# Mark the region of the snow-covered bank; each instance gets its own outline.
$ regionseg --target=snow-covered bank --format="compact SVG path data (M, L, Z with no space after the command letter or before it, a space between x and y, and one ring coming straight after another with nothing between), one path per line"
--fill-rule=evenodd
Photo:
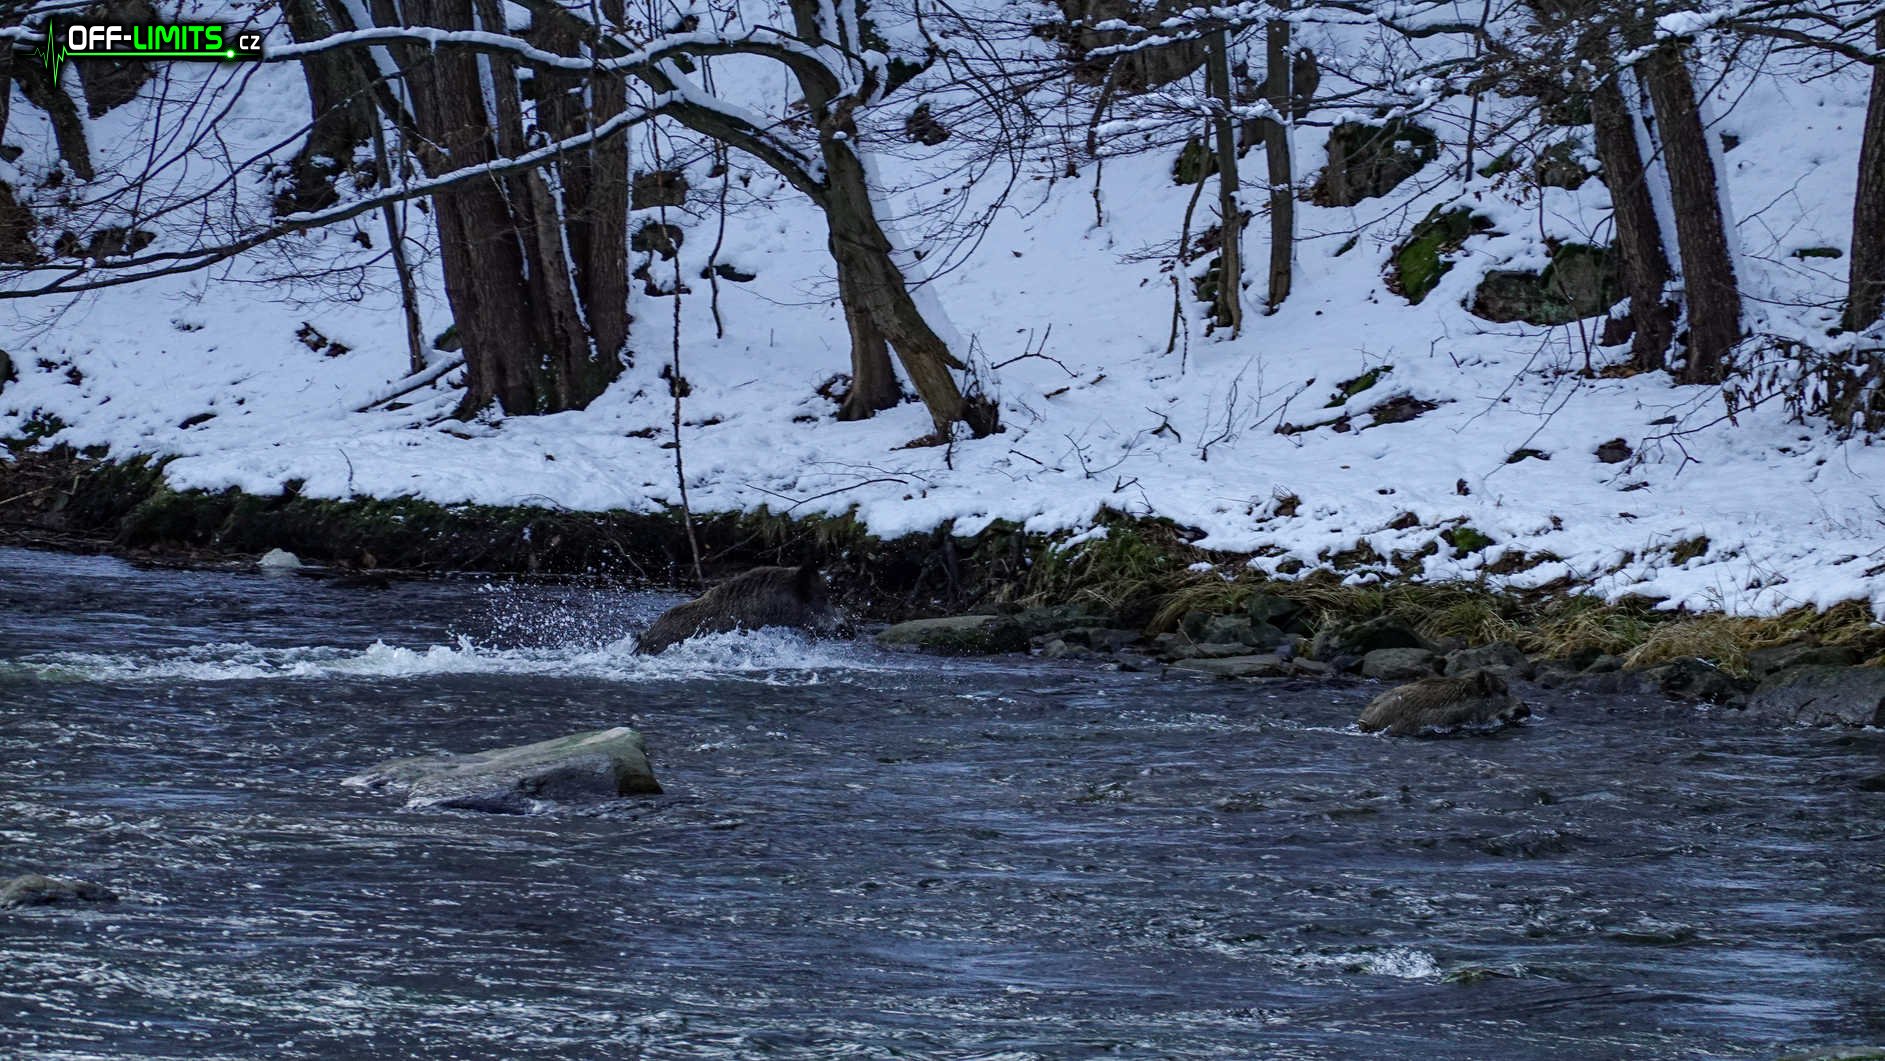
M1530 195L1495 177L1451 178L1463 146L1443 138L1440 156L1419 179L1353 207L1300 206L1299 278L1290 302L1231 342L1202 335L1195 305L1173 333L1174 280L1147 251L1175 238L1191 189L1173 183L1167 154L1109 160L1094 205L1095 171L1026 180L957 269L941 270L933 291L998 385L1006 432L945 448L898 448L930 429L921 407L910 403L865 422L839 423L816 388L848 363L820 217L762 171L749 170L717 258L756 279L719 282L720 339L702 279L718 220L705 212L684 223L682 342L690 384L683 433L690 501L697 511L851 514L886 540L946 525L969 537L998 520L1079 539L1105 510L1167 518L1198 532L1198 547L1245 555L1263 572L1290 573L1345 557L1355 580L1398 573L1397 553L1424 579L1474 578L1521 587L1567 582L1607 597L1643 593L1692 610L1764 613L1859 598L1885 610L1885 449L1788 421L1777 401L1727 417L1718 390L1673 386L1666 375L1605 376L1623 352L1594 349L1594 322L1562 328L1488 324L1463 308L1486 270L1540 266L1546 242L1607 240L1608 198L1600 181ZM174 458L163 471L171 487L325 498L372 497L652 514L678 502L664 382L670 299L636 293L633 366L585 412L460 423L453 374L404 398L402 407L355 413L405 372L403 326L384 264L340 225L215 272L155 280L60 303L6 303L0 327L20 379L0 390L0 436ZM1796 250L1846 247L1863 80L1856 73L1800 83L1770 78L1718 86L1738 147L1723 158L1739 224L1742 278L1763 331L1811 333L1814 312L1770 308L1825 300L1839 272ZM1459 200L1493 219L1424 301L1412 306L1383 279L1396 241L1432 208ZM288 65L263 69L218 128L231 143L257 148L279 134L284 99L300 107L297 73ZM157 135L134 103L90 124L101 172L132 169ZM906 206L922 205L952 148L946 144L883 161ZM9 136L43 158L52 134L34 110L16 107ZM280 279L313 263L362 267L360 287ZM1399 397L1435 404L1408 421L1376 423L1374 410ZM1324 129L1296 131L1300 172L1321 166ZM449 324L435 270L425 283L427 335ZM1606 464L1598 450L1616 439L1629 456ZM1377 382L1344 398L1342 384L1373 374ZM672 267L645 252L658 277Z

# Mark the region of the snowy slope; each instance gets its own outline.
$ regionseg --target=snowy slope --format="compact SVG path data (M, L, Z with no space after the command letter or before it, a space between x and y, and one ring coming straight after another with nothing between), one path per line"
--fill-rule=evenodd
M1460 558L1444 547L1424 561L1426 578L1472 577L1515 550L1536 562L1492 581L1533 586L1568 575L1601 594L1652 593L1673 605L1756 613L1863 597L1885 613L1885 450L1787 421L1776 401L1725 419L1719 390L1674 386L1666 375L1585 379L1574 371L1622 358L1590 347L1598 322L1558 329L1485 323L1461 307L1486 269L1541 266L1543 238L1606 239L1607 196L1600 182L1528 198L1497 178L1458 179L1463 120L1447 111L1426 119L1448 140L1440 160L1395 192L1348 209L1300 205L1297 291L1280 313L1262 317L1259 275L1244 336L1232 342L1202 335L1200 307L1189 303L1179 350L1168 353L1173 286L1151 251L1174 240L1190 189L1171 182L1171 152L1108 160L1099 189L1105 223L1096 225L1092 166L1067 179L1051 157L1026 176L971 249L935 244L955 265L933 284L936 296L996 379L1006 432L945 448L898 449L929 426L913 402L864 423L839 423L814 388L848 364L820 217L763 169L736 158L733 216L718 260L758 274L752 282L719 284L726 338L716 340L703 271L717 223L703 206L681 253L683 362L692 384L683 436L692 504L699 510L849 511L886 537L952 523L964 535L1004 518L1040 531L1083 532L1103 509L1168 517L1271 572L1290 557L1313 565L1365 542L1379 555L1415 551L1461 520L1496 543ZM443 418L457 401L448 378L395 411L352 412L406 373L404 340L377 217L369 216L217 270L106 290L74 301L0 302L0 334L22 377L0 392L0 437L56 420L65 426L40 444L107 445L113 455L168 454L173 486L273 492L295 479L311 497L414 496L439 501L647 511L677 502L664 383L672 299L635 294L634 363L610 392L584 412L464 423ZM1856 76L1721 83L1713 103L1741 144L1725 157L1752 325L1773 335L1823 333L1822 317L1783 304L1837 299L1845 262L1790 256L1800 247L1846 248L1864 83ZM1434 205L1463 198L1496 220L1501 235L1474 237L1436 291L1417 307L1389 290L1382 275L1395 242ZM306 105L292 67L263 67L216 127L236 152L268 146ZM912 239L925 232L915 207L952 196L950 142L932 150L899 143L879 161ZM142 162L154 135L142 100L91 123L101 172ZM30 187L52 150L39 113L16 102L8 138L28 152L4 177ZM1440 403L1412 422L1368 426L1367 409L1400 394ZM324 286L277 282L288 264L373 264ZM1294 136L1301 184L1321 167L1326 129L1300 128ZM427 335L449 324L434 260L426 258ZM1392 365L1376 386L1330 408L1338 383ZM331 358L296 339L304 323L349 349ZM1601 464L1592 451L1614 437L1633 447L1633 461ZM172 93L226 69L168 67ZM1292 430L1348 412L1357 430ZM1246 235L1247 258L1267 254L1261 217ZM695 159L694 189L709 204L717 183ZM1677 566L1673 547L1701 536L1707 551ZM257 182L240 193L251 210L266 210L268 189ZM781 92L776 74L754 71L751 92ZM1246 180L1260 176L1261 152L1248 156ZM1550 455L1508 464L1521 448ZM350 242L356 224L375 246ZM1419 526L1388 529L1407 512Z

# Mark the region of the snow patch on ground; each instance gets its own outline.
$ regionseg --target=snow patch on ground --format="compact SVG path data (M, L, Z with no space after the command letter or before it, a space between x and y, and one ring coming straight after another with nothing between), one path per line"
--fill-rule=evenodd
M1035 531L1090 535L1102 510L1167 517L1269 572L1367 546L1383 557L1430 548L1439 530L1468 525L1494 544L1465 554L1441 543L1419 573L1528 587L1567 577L1601 595L1655 594L1672 606L1754 613L1863 598L1885 613L1885 449L1789 422L1773 404L1726 418L1720 393L1654 376L1584 377L1620 354L1594 349L1595 321L1561 329L1488 323L1463 309L1487 269L1539 264L1544 238L1607 242L1607 198L1600 181L1524 199L1496 178L1457 178L1463 145L1452 142L1416 181L1350 208L1300 206L1297 291L1278 314L1262 316L1259 277L1242 338L1205 337L1191 299L1173 350L1171 276L1140 253L1174 239L1191 189L1173 184L1167 155L1114 159L1104 169L1096 225L1092 166L1067 179L1051 167L1021 183L963 267L941 271L932 293L993 373L1006 432L945 448L899 449L930 426L914 402L864 422L838 423L816 387L849 363L821 218L773 177L736 157L736 214L718 259L759 275L718 285L725 338L716 338L705 279L716 219L692 216L681 255L683 356L692 386L683 432L690 499L696 509L854 515L886 538L951 524L963 536L1005 519ZM21 378L0 391L0 435L174 458L164 472L173 487L275 494L291 481L312 498L413 497L439 502L649 512L677 503L663 367L672 302L636 291L633 365L589 410L552 416L453 421L456 373L404 397L404 407L355 412L405 374L408 359L382 231L360 219L375 249L361 249L345 224L211 271L97 292L75 300L0 303L0 332ZM1772 303L1836 298L1845 263L1791 255L1803 247L1846 249L1865 83L1858 75L1720 86L1723 126L1743 139L1725 158L1752 312L1766 330L1812 329ZM1493 219L1498 233L1471 239L1425 302L1411 307L1382 278L1397 238L1435 206L1461 200ZM303 105L297 74L286 65L242 69L255 80L217 127L234 150L260 150ZM140 162L154 135L138 102L90 122L101 173ZM305 667L469 665L468 649L228 662L271 675ZM876 160L903 208L919 206L950 149L902 146ZM37 158L50 153L50 130L33 107L15 106L8 136ZM318 286L278 278L308 263L361 267L362 283ZM422 260L426 335L449 324L434 256ZM1373 424L1368 411L1400 395L1440 403L1410 422ZM1325 130L1295 131L1299 177L1313 177ZM182 63L167 69L174 93L228 69ZM1634 452L1624 463L1600 463L1594 449L1618 438ZM1377 385L1341 400L1337 384L1382 369ZM1246 235L1247 257L1263 248L1262 219ZM310 348L303 326L347 348Z

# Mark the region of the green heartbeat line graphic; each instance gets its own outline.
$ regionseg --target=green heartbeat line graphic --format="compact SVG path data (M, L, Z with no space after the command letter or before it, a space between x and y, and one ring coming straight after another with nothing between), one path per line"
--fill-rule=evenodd
M69 54L63 43L59 42L56 35L49 27L43 50L43 61L49 71L52 84L56 86L59 82L61 70Z

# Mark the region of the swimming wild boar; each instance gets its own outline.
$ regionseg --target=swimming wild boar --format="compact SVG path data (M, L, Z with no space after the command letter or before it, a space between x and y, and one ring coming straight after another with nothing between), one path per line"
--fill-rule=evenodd
M809 564L799 567L761 567L745 572L710 589L698 599L674 607L658 617L638 639L636 652L653 655L691 637L740 629L752 630L770 626L788 626L820 633L833 633L842 626L842 613L831 603L827 584L815 566Z

